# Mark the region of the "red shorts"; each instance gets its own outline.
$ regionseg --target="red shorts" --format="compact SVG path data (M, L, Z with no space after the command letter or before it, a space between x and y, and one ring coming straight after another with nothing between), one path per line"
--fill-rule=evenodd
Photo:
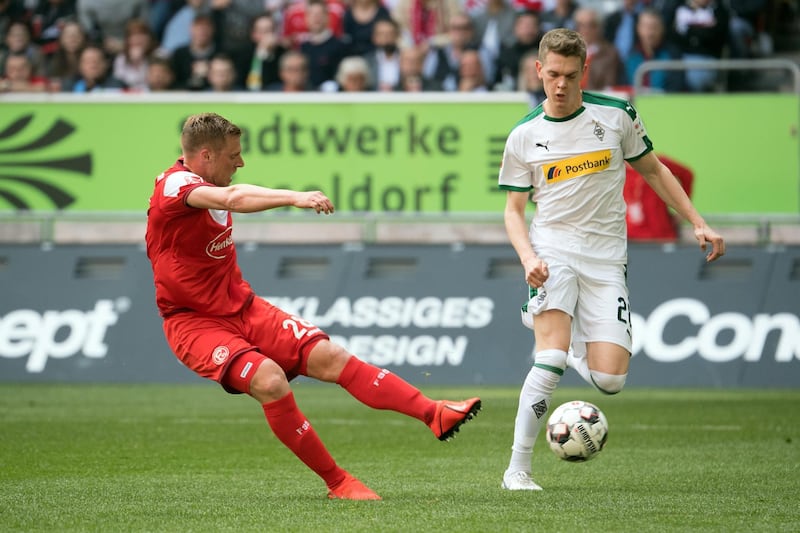
M281 367L289 380L306 373L308 352L320 340L329 338L326 333L302 318L289 314L256 296L249 306L236 315L227 317L216 317L193 312L183 312L165 318L163 326L167 341L174 353L183 364L200 376L219 382L227 391L235 393L248 393L250 380L263 359L268 357Z

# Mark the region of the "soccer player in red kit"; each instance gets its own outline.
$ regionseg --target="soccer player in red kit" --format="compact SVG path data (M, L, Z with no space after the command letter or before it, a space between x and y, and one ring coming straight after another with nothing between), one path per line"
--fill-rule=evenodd
M147 253L153 269L157 303L167 341L179 360L200 376L219 382L228 393L247 393L261 404L268 424L280 441L326 482L329 498L356 500L378 500L382 498L337 464L295 402L289 383L298 374L338 384L359 401L372 408L393 410L423 421L441 441L449 439L482 408L478 397L458 402L431 399L398 376L362 361L328 339L328 335L307 321L287 313L256 296L241 274L232 235L232 212L248 213L286 206L308 209L329 215L335 210L330 200L320 191L302 192L231 183L233 174L243 165L239 128L214 112L190 116L185 122L181 134L182 158L157 178L149 209L146 237Z

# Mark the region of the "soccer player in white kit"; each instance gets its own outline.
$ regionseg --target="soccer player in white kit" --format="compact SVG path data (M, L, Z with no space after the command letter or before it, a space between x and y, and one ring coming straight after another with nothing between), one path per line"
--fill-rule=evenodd
M511 457L501 485L507 490L542 490L531 476L532 451L555 389L567 365L575 368L585 380L606 394L617 394L625 384L631 351L630 311L626 278L627 261L626 208L622 193L627 160L669 206L694 226L694 234L703 251L710 245L707 261L714 261L725 253L724 239L707 225L669 169L659 161L636 110L626 100L581 91L580 83L587 70L585 42L577 32L561 28L547 32L541 42L536 65L547 99L519 122L507 138L499 180L500 189L508 191L504 216L507 235L522 264L530 298L522 308L522 323L533 329L535 340L534 363L524 382L520 394ZM529 229L524 212L532 190L536 209Z

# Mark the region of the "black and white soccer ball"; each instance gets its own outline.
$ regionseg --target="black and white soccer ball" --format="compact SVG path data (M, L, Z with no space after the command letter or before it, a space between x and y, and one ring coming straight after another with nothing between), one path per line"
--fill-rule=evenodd
M553 411L547 421L546 438L551 449L557 457L566 461L577 462L586 461L596 457L606 444L608 433L608 424L604 413L594 404L584 401L577 400L563 403Z

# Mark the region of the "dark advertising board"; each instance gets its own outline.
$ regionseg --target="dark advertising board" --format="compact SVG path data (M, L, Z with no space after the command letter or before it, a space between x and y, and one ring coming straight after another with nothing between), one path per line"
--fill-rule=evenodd
M464 384L519 385L531 364L533 334L521 324L519 310L525 296L521 267L509 245L380 245L340 244L325 246L256 245L239 247L241 267L258 295L320 326L359 357L398 373L417 385ZM720 261L706 265L698 248L631 245L628 263L635 351L627 386L800 387L800 248L737 247ZM0 382L186 382L199 381L174 358L165 342L155 306L150 266L141 246L42 246L4 245L0 247ZM575 372L566 372L564 384L581 383Z

